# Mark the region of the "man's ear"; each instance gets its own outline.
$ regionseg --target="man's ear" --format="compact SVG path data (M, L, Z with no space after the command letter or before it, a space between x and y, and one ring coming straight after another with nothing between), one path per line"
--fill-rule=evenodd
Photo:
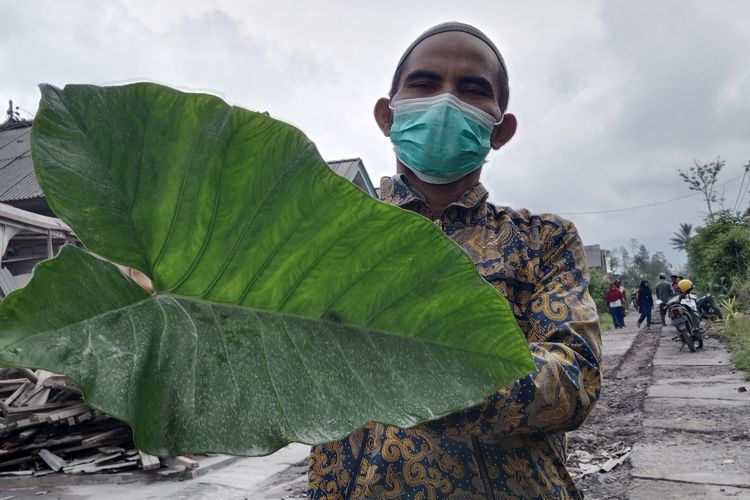
M385 136L389 138L392 121L392 111L390 108L390 99L382 97L376 102L374 110L374 117L379 127Z
M515 133L517 128L517 120L514 114L509 113L504 115L501 123L494 128L491 140L491 147L496 150L498 149L511 140Z

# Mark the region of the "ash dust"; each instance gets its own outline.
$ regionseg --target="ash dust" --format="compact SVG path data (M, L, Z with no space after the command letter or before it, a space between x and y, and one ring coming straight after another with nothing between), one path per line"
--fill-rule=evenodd
M568 468L576 483L587 499L625 499L630 477L630 465L628 459L608 472L599 472L599 468L610 460L619 458L626 454L642 436L643 404L651 380L653 359L659 344L659 330L650 332L643 331L638 334L631 348L617 366L605 367L604 381L601 396L596 406L580 430L568 433Z

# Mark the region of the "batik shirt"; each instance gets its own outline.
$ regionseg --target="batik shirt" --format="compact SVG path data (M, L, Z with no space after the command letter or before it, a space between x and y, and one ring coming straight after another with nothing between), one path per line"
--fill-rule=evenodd
M372 422L340 441L314 447L310 455L308 497L324 499L357 498L460 499L509 498L582 498L565 466L565 432L579 427L596 403L601 385L601 341L596 310L587 289L588 279L583 246L573 224L552 214L532 215L527 211L496 207L487 202L487 192L480 183L466 193L437 219L418 192L409 187L403 175L381 180L381 198L386 202L422 214L438 223L445 233L470 255L481 275L508 299L516 319L528 340L537 371L499 390L480 405L416 427L406 429Z

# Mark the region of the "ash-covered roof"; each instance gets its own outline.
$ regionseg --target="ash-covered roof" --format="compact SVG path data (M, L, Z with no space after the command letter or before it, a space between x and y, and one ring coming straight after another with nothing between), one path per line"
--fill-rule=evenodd
M348 159L328 161L327 163L334 172L352 182L365 192L371 196L377 198L378 196L376 189L373 185L365 168L361 158Z
M0 125L0 202L9 202L43 197L42 191L36 179L31 158L31 147L30 143L31 127L31 121L10 121Z

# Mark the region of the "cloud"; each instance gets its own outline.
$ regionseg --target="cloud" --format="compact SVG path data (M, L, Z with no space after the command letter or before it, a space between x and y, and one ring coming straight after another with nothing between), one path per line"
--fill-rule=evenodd
M490 157L482 178L496 202L534 210L570 213L598 211L599 215L572 215L586 242L616 247L638 237L651 251L663 250L670 260L679 262L684 258L670 250L668 240L680 222L701 223L703 206L698 197L630 211L606 212L618 208L646 205L692 194L676 175L677 169L690 167L694 158L708 162L719 154L728 161L721 182L740 174L749 154L750 71L743 48L750 46L750 34L746 27L750 5L740 0L728 0L717 4L695 0L654 2L565 2L489 3L482 1L351 2L332 0L316 3L213 0L103 2L98 1L3 2L4 28L0 33L0 60L6 61L6 75L0 81L0 98L10 98L33 114L38 96L36 83L43 81L59 85L72 82L109 84L148 79L186 90L209 91L233 104L268 112L303 129L327 159L362 156L374 181L394 170L391 145L376 127L371 113L375 100L386 93L395 64L405 47L429 25L452 19L476 24L498 43L510 67L511 109L520 118L517 137ZM738 181L726 185L728 199L736 200Z

